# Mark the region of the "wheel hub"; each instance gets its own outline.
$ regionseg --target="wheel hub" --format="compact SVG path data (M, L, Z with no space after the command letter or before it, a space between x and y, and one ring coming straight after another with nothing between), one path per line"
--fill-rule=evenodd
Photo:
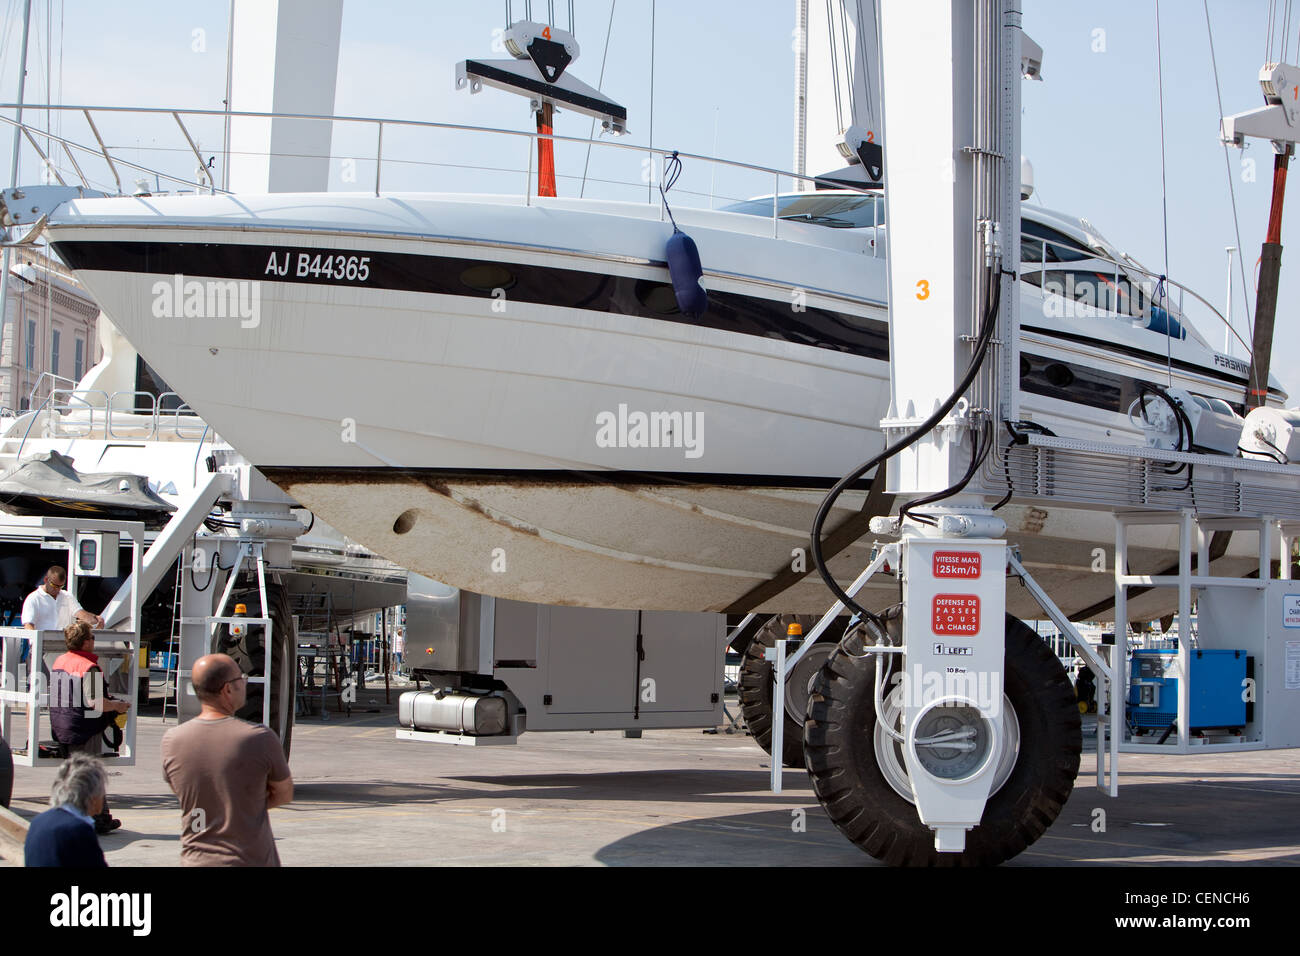
M991 738L986 722L974 707L945 707L932 710L923 715L917 730L917 755L925 769L936 777L952 780L962 779L983 764L988 757ZM913 794L902 751L902 742L894 739L884 730L885 725L897 730L902 711L902 687L900 683L885 699L881 706L881 719L876 722L873 742L877 764L889 785L904 799L913 803ZM989 797L997 793L1010 777L1019 755L1020 736L1018 719L1008 697L1004 693L1001 732L1002 746L997 756Z
M786 714L798 723L802 724L806 718L812 684L823 665L835 649L835 644L827 642L819 642L808 649L807 653L798 661L785 682L784 705Z

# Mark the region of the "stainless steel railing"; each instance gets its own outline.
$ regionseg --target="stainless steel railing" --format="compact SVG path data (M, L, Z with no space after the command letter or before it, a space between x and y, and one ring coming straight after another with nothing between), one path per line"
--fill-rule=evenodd
M1131 289L1140 284L1133 276L1140 276L1147 280L1146 285L1157 286L1162 278L1166 285L1179 291L1178 304L1172 308L1168 302L1163 307L1177 320L1185 323L1187 319L1183 304L1183 295L1191 296L1240 343L1249 355L1252 347L1236 330L1216 307L1190 287L1178 281L1146 269L1127 255L1123 261L1098 249L1085 249L1082 245L1033 236L1032 241L1040 244L1039 259L1027 261L1039 267L1039 283L1040 297L1045 300L1052 292L1046 288L1046 280L1053 270L1070 271L1078 267L1068 260L1048 260L1047 255L1049 246L1087 255L1088 260L1078 260L1089 271L1096 270L1087 266L1087 262L1101 262L1111 267L1112 289L1117 293L1126 282ZM1126 311L1118 307L1102 310L1137 318L1146 310ZM1154 295L1146 307L1147 311L1154 303Z
M20 414L29 416L15 455L20 460L26 443L38 421L42 423L40 438L73 438L196 441L201 445L209 433L207 427L176 392L168 392L157 395L144 391L126 390L109 393L101 389L53 389L39 406Z
M541 139L588 148L597 147L639 159L640 173L636 181L629 179L591 181L646 189L649 205L659 205L661 218L667 218L653 185L663 181L664 166L672 156L747 175L754 184L769 176L773 197L781 193L783 181L793 189L821 184L858 192L869 192L814 177L756 164L622 142L462 124L363 116L156 108L28 104L24 107L31 115L52 111L66 115L80 114L86 125L85 142L0 115L0 121L18 128L56 182L67 185L63 172L70 171L83 186L124 194L120 169L131 169L184 189L212 194L221 193L191 127L198 121L222 119L262 120L285 119L328 122L373 131L373 194L381 195L386 168L413 166L440 169L460 168L523 175L522 202L530 205L534 199L534 141ZM396 130L492 135L527 144L527 161L524 169L406 158L392 155L384 136ZM108 145L100 127L107 117L149 117L172 121L179 136L177 147ZM173 153L195 162L194 176L148 166L125 158L124 151ZM77 157L102 161L113 184L88 177ZM58 144L72 170L61 169L41 147L39 140ZM672 194L675 200L685 196L714 198L715 193L677 188ZM774 198L772 220L773 236L779 235L779 207ZM745 196L725 195L716 198L741 202L760 190L751 188ZM0 110L14 109L17 104L0 104ZM577 175L560 175L557 169L557 178L578 179ZM334 159L339 156L316 156L299 158Z

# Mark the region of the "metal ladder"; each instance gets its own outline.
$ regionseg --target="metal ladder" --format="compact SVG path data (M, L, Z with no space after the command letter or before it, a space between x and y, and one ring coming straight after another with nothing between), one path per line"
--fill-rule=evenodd
M181 608L185 567L185 553L183 552L177 563L177 570L174 586L174 598L172 622L168 641L163 693L162 717L165 723L170 699L172 709L179 720L179 667Z

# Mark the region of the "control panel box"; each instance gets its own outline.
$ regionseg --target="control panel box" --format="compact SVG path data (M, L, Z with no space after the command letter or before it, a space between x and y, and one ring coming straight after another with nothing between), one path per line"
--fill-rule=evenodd
M1190 673L1188 677L1190 692L1189 727L1193 731L1220 729L1240 732L1246 725L1248 709L1248 679L1253 661L1242 649L1195 649L1190 652ZM1135 650L1131 659L1128 701L1128 720L1134 727L1163 730L1176 722L1178 706L1177 650Z
M1205 588L1197 600L1197 627L1198 647L1204 650L1224 648L1241 651L1252 659L1253 669L1242 677L1238 692L1249 704L1244 739L1271 749L1300 747L1300 580L1271 580L1262 588ZM1195 694L1195 676L1191 688Z

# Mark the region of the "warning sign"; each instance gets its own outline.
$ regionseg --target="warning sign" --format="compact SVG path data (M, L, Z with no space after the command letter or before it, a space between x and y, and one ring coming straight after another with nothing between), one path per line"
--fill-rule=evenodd
M1286 594L1283 599L1284 603L1283 610L1284 619L1283 624L1285 628L1300 628L1300 594Z
M980 627L980 599L977 595L940 594L933 597L932 612L932 629L935 634L976 634Z
M933 555L933 563L932 572L934 577L976 578L980 576L981 556L979 552L956 551L936 551Z

